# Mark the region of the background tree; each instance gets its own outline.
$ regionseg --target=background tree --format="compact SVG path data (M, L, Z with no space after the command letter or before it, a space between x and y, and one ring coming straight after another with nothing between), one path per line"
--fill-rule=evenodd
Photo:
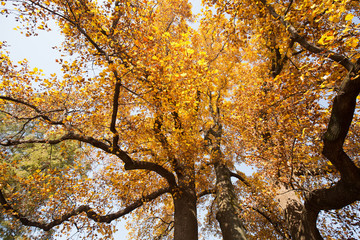
M46 221L39 221L37 216L18 213L12 202L12 196L1 194L1 201L4 208L25 225L36 226L46 231L63 223L65 229L72 224L78 228L91 228L92 232L85 238L98 237L96 230L106 238L112 233L111 225L106 224L138 208L148 201L156 199L152 206L165 205L154 213L165 214L171 209L174 223L174 239L197 239L197 228L195 178L195 163L202 148L196 112L199 102L197 90L202 84L199 77L206 67L201 61L202 57L191 48L190 36L191 30L185 21L191 17L189 5L185 2L125 2L111 1L97 5L92 2L70 2L24 1L17 6L21 14L19 18L28 23L39 24L38 28L47 29L46 21L53 16L57 20L66 38L63 51L77 55L72 63L59 59L64 71L61 79L54 74L48 80L37 77L38 69L31 70L24 64L18 69L4 55L3 94L1 98L5 104L13 103L19 109L10 116L18 119L22 115L38 120L35 131L43 129L57 133L55 138L36 136L30 139L4 137L1 144L7 146L35 143L55 144L70 140L76 140L93 146L94 161L88 163L97 169L82 180L76 177L77 171L71 171L62 178L73 192L73 201L64 203L60 195L47 206L53 217L44 216L44 211L39 212ZM88 77L89 66L98 66L94 77ZM46 190L46 185L34 190L34 194ZM25 28L27 35L34 34L34 28ZM74 169L81 171L84 167L78 163ZM89 227L89 220L100 223ZM114 206L126 206L114 210ZM45 180L50 181L51 177L47 175ZM129 173L124 170L138 170ZM79 219L70 218L77 215ZM34 81L40 83L35 86Z
M12 201L25 212L30 213L39 210L44 207L49 198L51 199L56 191L46 191L46 195L34 205L31 202L32 198L20 197L20 193L27 193L28 185L23 179L31 179L36 176L46 173L57 175L56 177L60 178L59 171L66 171L74 166L75 156L81 156L83 151L75 142L69 142L56 145L38 144L26 144L6 149L2 154L1 162L2 170L2 186L6 186L5 194L14 194L18 196ZM26 139L32 138L32 122L27 119L19 119L15 122L9 122L6 115L10 115L13 109L8 109L0 113L0 132L10 134L14 137L22 136ZM1 218L0 236L4 239L26 239L29 229L19 224L12 224L4 214ZM50 240L53 235L54 231L49 231L43 236ZM46 134L41 132L37 132L33 134L40 136L45 136ZM53 190L58 186L54 185ZM86 175L84 171L83 176Z

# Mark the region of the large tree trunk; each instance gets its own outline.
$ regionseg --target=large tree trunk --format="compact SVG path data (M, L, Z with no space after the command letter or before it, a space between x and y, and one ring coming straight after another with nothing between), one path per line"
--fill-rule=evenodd
M316 226L316 220L318 215L318 211L310 210L311 209L306 209L303 205L296 201L291 201L288 205L285 211L285 215L286 221L288 225L292 239L303 240L321 240L323 239L318 230Z
M197 220L196 193L195 188L194 173L193 169L187 169L186 173L178 174L178 188L174 190L172 194L174 203L174 240L198 240L198 225Z
M294 191L283 186L280 186L279 193L277 199L281 208L283 209L284 213L285 220L287 224L288 229L292 239L301 240L321 240L323 239L318 230L316 226L316 222L318 215L319 211L314 209L309 205L304 205L295 193Z
M214 119L216 123L211 129L209 129L205 137L211 147L210 154L211 161L214 165L216 176L216 201L217 207L216 218L220 225L222 235L224 240L246 240L245 230L240 217L241 214L239 205L231 179L230 171L226 164L225 165L223 154L221 150L222 126L219 122L220 116L219 110L217 109Z
M220 163L215 164L216 178L216 199L218 210L217 208L216 218L219 222L222 234L224 240L242 240L246 239L245 230L240 218L240 211L236 195L235 194L233 185L232 185L230 172L226 165Z

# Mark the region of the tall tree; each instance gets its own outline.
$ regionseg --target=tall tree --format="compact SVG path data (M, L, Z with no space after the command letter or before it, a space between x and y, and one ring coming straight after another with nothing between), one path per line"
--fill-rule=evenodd
M196 91L203 84L200 77L206 66L201 62L202 56L194 51L190 41L191 31L186 22L191 16L190 7L186 1L161 2L139 1L110 1L99 4L89 1L23 1L14 5L19 11L19 20L36 26L24 27L25 34L33 35L36 29L48 29L47 22L51 17L57 21L66 39L62 51L75 56L74 62L58 59L63 69L62 77L53 75L49 78L41 78L39 69L29 69L25 60L16 67L4 53L2 64L3 71L1 100L4 108L10 104L15 110L8 116L15 119L25 119L36 123L35 131L45 130L54 132L56 137L38 136L29 139L4 135L0 145L7 146L35 143L57 144L64 141L77 140L93 147L91 164L96 169L83 180L76 176L84 167L78 164L73 171L63 172L63 178L57 179L52 173L40 177L48 182L64 181L64 188L74 193L69 200L64 201L63 190L41 211L30 214L23 213L14 205L13 196L2 191L0 198L4 210L25 225L37 227L47 231L63 223L65 228L72 224L79 229L91 226L90 220L100 223L93 227L106 237L112 233L111 225L101 223L109 223L155 199L154 205L162 204L158 214L173 208L174 213L170 218L174 223L174 239L198 239L196 206L195 165L201 151L199 120L196 113L200 100ZM45 183L27 194L37 195L48 190ZM95 76L91 77L87 69L96 66ZM106 213L114 208L113 203L124 208ZM87 237L96 237L96 230ZM84 221L80 226L79 219Z
M359 169L354 138L357 134L357 123L350 127L352 120L357 118L355 107L359 88L359 71L360 67L358 1L307 1L303 2L289 1L208 1L214 5L218 14L227 14L229 20L228 29L233 31L232 43L248 52L243 54L257 59L257 63L250 61L252 71L246 75L247 79L252 77L259 79L254 84L252 102L258 102L249 114L251 118L243 119L248 122L252 118L253 125L239 121L233 123L242 134L244 142L252 152L249 152L249 160L257 165L264 179L273 187L273 198L277 199L288 228L287 232L293 239L322 239L320 232L331 235L329 230L322 225L330 220L344 226L342 231L335 230L332 236L336 238L357 237L357 228L351 230L352 218L358 218L356 210L359 198ZM238 97L241 101L234 102L238 110L246 110L244 92L239 92ZM330 213L320 225L318 220L320 211Z
M84 238L109 238L115 230L111 222L131 213L139 222L132 224L133 236L142 239L199 239L197 208L206 206L208 224L203 227L210 232L220 232L224 239L322 239L320 233L339 239L351 234L351 229L343 232L324 227L329 219L351 225L358 199L357 124L350 128L351 118L356 118L355 103L359 87L358 14L356 1L308 1L297 3L291 1L203 1L214 8L204 8L200 28L196 31L187 26L192 17L189 2L168 0L154 1L51 1L30 0L13 2L1 1L5 8L1 12L9 16L16 8L18 20L23 23L22 31L29 36L43 30L50 30L48 21L56 21L66 41L59 48L62 53L72 57L57 60L62 67L62 74L43 77L39 68L30 69L25 59L17 64L10 61L8 52L3 51L1 57L1 110L6 113L6 121L32 124L33 136L15 135L8 129L1 134L2 158L6 157L11 147L32 144L54 145L74 140L86 144L88 156L75 158L74 167L49 171L34 170L29 176L19 176L14 180L27 186L21 191L8 191L9 167L2 167L0 201L4 214L18 223L47 231L59 227L64 232L72 227L85 232ZM31 205L42 206L25 212L17 205L19 197L31 200ZM257 171L249 178L241 171L242 163L255 166ZM322 209L338 219L326 217L322 223L318 216ZM321 147L321 132L326 131ZM343 146L347 135L346 146L347 156ZM327 102L335 98L333 106Z

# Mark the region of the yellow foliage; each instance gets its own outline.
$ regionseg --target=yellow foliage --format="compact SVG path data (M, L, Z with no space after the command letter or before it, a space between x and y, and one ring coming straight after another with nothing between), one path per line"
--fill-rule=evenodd
M274 200L279 189L274 182L308 191L332 184L339 176L328 170L335 167L321 155L321 139L330 115L330 101L345 74L341 61L334 64L330 54L343 54L351 62L358 56L359 32L353 21L359 18L358 8L349 1L244 1L205 1L198 29L192 29L189 23L194 20L189 3L185 0L93 1L54 1L44 0L32 4L24 0L17 11L21 23L38 23L36 30L25 25L16 29L26 29L28 35L47 28L48 21L56 21L65 39L59 48L64 56L57 60L62 72L45 76L38 67L30 69L26 60L14 64L5 50L0 54L0 109L9 121L22 121L34 127L28 139L9 130L0 143L11 143L18 139L27 143L37 137L53 146L55 140L63 141L78 140L85 152L75 156L75 164L68 169L37 168L30 176L13 176L25 190L12 189L8 183L6 193L9 201L17 204L22 196L33 205L28 209L36 213L33 218L48 220L60 218L64 212L84 204L90 204L94 212L105 215L141 200L138 209L131 215L145 226L131 234L140 239L159 237L166 233L173 220L174 202L183 196L185 190L198 193L214 188L216 183L215 164L224 164L232 171L241 170L241 164L255 167L257 172L249 181L252 187L234 183L243 213L242 217L250 233L258 239L281 238L270 223L252 210L259 207L278 223L283 221L279 205ZM102 223L91 222L84 214L70 219L63 231L70 231L70 225L81 223L92 229L87 237L97 239L96 232L105 237L110 237L114 229ZM205 197L196 200L204 205L209 219L215 219L211 198ZM0 184L2 188L11 175L9 164L1 164ZM358 149L358 127L353 127L348 149ZM154 199L145 199L157 190L170 186L172 190ZM304 176L313 169L326 170L328 175ZM9 154L7 148L1 148L1 156ZM220 155L218 162L213 162L212 155ZM270 5L279 16L271 16ZM214 231L216 225L208 225L207 230ZM5 48L6 43L0 42L1 51ZM214 154L214 145L220 149ZM303 170L303 176L294 175ZM148 219L155 219L149 226Z

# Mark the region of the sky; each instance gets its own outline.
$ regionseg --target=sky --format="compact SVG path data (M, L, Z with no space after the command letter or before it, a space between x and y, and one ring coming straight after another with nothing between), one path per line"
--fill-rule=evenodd
M45 74L55 73L60 73L61 66L55 62L55 59L60 57L58 51L52 47L60 44L64 38L56 31L40 31L38 36L27 37L19 32L13 29L20 24L10 17L6 18L0 14L0 41L6 41L10 45L9 47L11 59L19 61L25 58L29 61L31 67L36 67L43 70ZM192 10L194 15L200 13L201 9L201 0L190 0L193 7ZM196 27L196 23L191 26ZM56 29L55 25L52 29Z
M53 73L61 74L61 66L54 61L60 57L59 52L55 49L53 47L60 44L64 38L56 30L56 26L52 27L54 31L46 32L48 31L40 31L38 36L27 37L14 29L19 25L11 16L6 18L2 15L0 15L0 41L2 42L6 41L8 46L7 50L9 50L11 59L16 62L24 59L27 59L31 68L36 67L43 70L44 74L49 75ZM118 230L113 239L119 240L123 240L127 239L127 231L125 228L125 221L120 220L115 224ZM198 14L201 10L201 0L191 0L193 14ZM57 238L57 240L64 240L69 238L63 237L61 238ZM195 23L191 26L195 28L199 25ZM75 235L70 239L77 239L77 235ZM214 240L217 238L211 238Z

